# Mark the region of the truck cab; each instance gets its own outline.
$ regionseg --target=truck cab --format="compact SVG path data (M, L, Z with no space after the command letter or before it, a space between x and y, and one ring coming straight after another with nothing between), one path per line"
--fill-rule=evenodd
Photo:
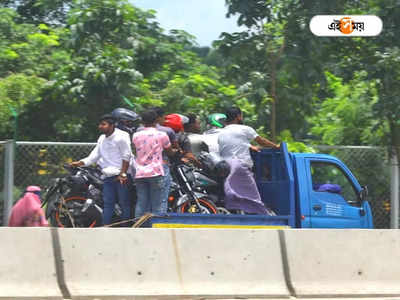
M292 154L294 166L296 170L296 197L300 207L298 211L299 214L297 227L322 228L373 228L372 214L370 206L366 199L366 187L362 187L354 176L344 163L335 157L322 154Z
M282 143L280 149L264 149L260 152L253 154L255 179L263 202L277 214L277 216L260 215L210 214L169 214L159 217L154 217L145 225L153 227L189 227L246 228L373 228L372 212L369 204L366 200L367 192L366 187L362 187L346 165L337 158L331 155L307 153L289 153L286 143Z

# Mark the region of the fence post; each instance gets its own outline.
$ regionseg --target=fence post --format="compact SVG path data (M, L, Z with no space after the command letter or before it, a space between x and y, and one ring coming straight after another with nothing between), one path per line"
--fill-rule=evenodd
M391 164L390 162L391 168L391 228L396 229L400 228L399 227L399 180L400 182L399 173L399 165L398 161L397 156L394 152L391 157Z
M13 198L14 176L14 151L15 149L13 140L8 140L5 144L5 153L4 164L5 168L4 173L4 192L3 215L3 226L7 226L9 217L13 203Z

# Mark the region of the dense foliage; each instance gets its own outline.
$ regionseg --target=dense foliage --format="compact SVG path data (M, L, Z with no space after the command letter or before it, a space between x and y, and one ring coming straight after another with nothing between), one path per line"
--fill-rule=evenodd
M228 78L239 87L246 87L249 97L258 107L258 124L265 124L267 119L269 134L273 137L289 131L295 139L324 144L367 145L383 145L394 146L400 158L400 105L398 84L400 55L399 40L395 38L400 32L400 4L395 0L343 1L306 1L256 0L252 1L226 0L228 7L227 16L239 15L238 24L246 26L247 30L239 33L225 34L214 44L224 56L223 70ZM308 27L311 17L322 14L378 15L383 21L383 31L379 36L366 38L323 38L312 35Z
M138 112L148 105L164 105L169 112L194 112L204 114L209 111L218 111L235 100L236 88L223 79L217 68L206 65L194 51L194 37L181 30L174 30L166 35L154 20L154 12L141 10L122 0L92 1L58 1L58 6L52 1L38 1L34 6L32 1L8 1L0 11L0 91L2 100L0 104L0 120L7 123L16 111L19 115L18 139L64 141L93 141L98 134L96 125L99 117L117 107L133 105ZM12 137L12 122L0 129L0 140ZM62 15L60 8L68 8Z
M400 4L393 0L343 1L226 0L228 16L237 15L239 24L247 29L233 34L223 33L212 49L197 47L194 36L180 30L165 32L154 19L155 11L144 11L123 0L3 0L0 5L0 120L5 125L0 128L0 140L14 136L13 120L18 113L18 139L62 141L94 141L97 135L96 123L99 116L119 106L132 107L138 111L149 105L163 105L168 112L194 112L202 116L210 112L223 111L224 107L234 104L240 105L245 112L246 122L256 128L262 134L275 140L289 139L319 144L392 145L400 149L400 88L397 83L400 78L400 42L396 38L400 32ZM314 36L308 29L309 20L316 14L374 14L382 17L384 29L380 36L373 38L323 38Z

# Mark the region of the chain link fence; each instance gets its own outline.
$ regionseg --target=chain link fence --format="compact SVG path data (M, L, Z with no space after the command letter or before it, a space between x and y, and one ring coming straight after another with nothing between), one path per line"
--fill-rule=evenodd
M15 156L14 185L20 189L24 189L27 185L37 185L43 187L47 186L50 182L52 178L58 177L67 174L66 170L63 167L64 164L81 159L87 156L94 147L96 143L41 143L19 142L18 141Z
M95 145L94 143L50 143L18 142L15 151L14 180L14 202L18 199L23 190L29 185L38 185L43 188L50 184L52 178L63 176L66 172L63 167L63 164L80 159L88 155ZM367 185L369 190L369 199L373 211L375 228L390 228L390 166L387 152L385 148L375 147L331 146L314 146L317 152L329 154L337 157L343 161L350 169L357 178L361 185ZM0 141L0 191L4 190L3 184L4 180L4 144ZM3 197L1 192L0 197L0 215L3 211Z
M63 166L66 163L78 160L88 155L95 145L95 143L53 143L31 142L17 142L15 150L14 171L14 184L13 197L14 203L18 200L27 186L31 185L35 185L39 186L43 189L51 183L51 179L66 175L67 173ZM0 220L3 220L4 178L4 150L0 141L0 154L3 154L1 157L0 172L1 180L0 185L1 189L0 200Z

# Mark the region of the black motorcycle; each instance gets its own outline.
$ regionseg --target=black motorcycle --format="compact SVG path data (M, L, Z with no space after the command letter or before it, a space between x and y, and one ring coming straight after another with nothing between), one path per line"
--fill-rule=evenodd
M195 169L194 172L193 190L207 195L216 205L219 214L240 214L242 215L247 214L243 209L226 209L225 203L224 182L229 175L231 170L229 163L221 158L217 155L210 153L202 152L198 158L202 165L202 169ZM272 210L270 213L273 214Z
M224 179L229 175L230 167L225 161L216 159L213 155L205 152L198 157L203 166L201 169L191 166L183 164L180 160L173 161L171 168L172 182L169 200L168 210L171 212L188 213L220 214L227 214L231 213L224 207L224 196L223 187Z
M232 213L225 208L224 197L225 197L224 190L224 182L226 178L230 172L230 167L228 163L224 160L217 156L211 153L206 152L202 152L198 158L202 165L201 169L196 168L193 170L194 180L192 185L194 190L203 194L207 194L209 198L214 202L217 207L218 213L223 214L228 214Z
M42 207L46 206L46 217L54 227L97 227L103 225L103 210L104 204L102 196L102 192L103 180L101 171L97 168L83 167L73 167L67 164L63 167L70 173L66 177L56 178L53 183L46 191ZM120 217L122 213L120 206L116 204L114 211L113 223L120 221Z
M168 202L168 212L187 213L214 214L218 213L218 209L209 196L202 192L194 189L195 178L194 167L186 165L179 159L175 159L172 163L170 169L172 178L172 182Z

